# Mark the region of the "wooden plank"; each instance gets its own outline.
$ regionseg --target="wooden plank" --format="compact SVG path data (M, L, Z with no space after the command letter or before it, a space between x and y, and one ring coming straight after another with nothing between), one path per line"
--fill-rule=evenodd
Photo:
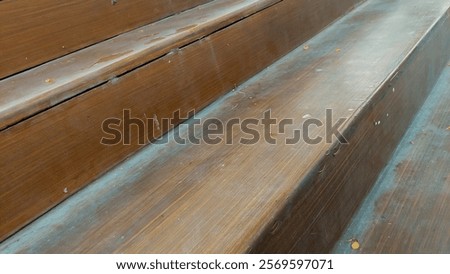
M158 118L171 117L174 111L180 110L182 115L193 109L201 109L223 94L250 77L316 33L336 18L344 13L358 1L352 0L337 3L330 0L307 2L292 0L281 2L216 33L163 58L59 105L1 132L0 181L0 237L4 238L84 186L140 148L137 144L137 136L133 136L132 145L107 146L100 144L102 122L108 117L122 117L123 109L130 109L140 118L157 116Z
M373 0L362 6L269 68L203 111L201 117L215 117L225 123L235 118L260 118L269 108L275 118L292 118L296 126L310 116L324 121L326 109L332 109L334 118L344 117L349 119L342 127L349 134L350 144L338 150L331 144L322 142L314 146L301 141L294 145L274 145L261 141L251 146L239 144L239 139L249 137L239 129L232 134L233 145L220 144L216 145L178 145L173 141L166 145L149 146L5 242L0 247L0 252L69 253L209 253L312 251L327 250L341 231L382 167L413 114L420 104L449 55L448 19L444 20L429 34L430 27L448 10L448 0L419 1L403 0L388 1ZM207 60L189 68L195 71L202 69L211 86L216 85L214 73L216 61ZM232 64L245 57L219 54L227 45L211 37L210 42L220 65L227 57ZM242 63L265 57L268 51L258 43L249 47L256 51ZM276 6L283 16L294 10L295 1L285 1ZM317 19L327 17L318 15L342 6L330 1L328 6L319 11L306 13ZM326 136L326 127L312 127L309 136ZM245 52L250 50L240 44L241 39L231 39L233 45ZM252 20L277 17L259 13ZM281 141L287 136L273 132L274 137ZM390 87L386 80L399 74ZM302 28L292 27L290 38ZM414 16L419 20L397 20ZM264 30L270 32L275 19ZM258 33L257 29L248 29L248 34ZM275 25L276 33L286 29ZM202 82L186 81L194 86ZM217 35L228 37L225 30ZM223 72L223 78L233 74ZM185 94L193 95L189 87ZM293 19L282 16L292 23ZM347 172L337 168L345 167Z
M87 90L110 80L115 77L164 55L175 49L182 47L280 1L281 0L226 0L212 2L171 17L129 32L66 56L38 67L0 81L0 129L10 126Z
M21 71L48 61L119 34L193 7L206 3L211 0L178 0L166 1L162 0L152 1L145 0L125 1L120 1L101 0L71 0L65 1L43 0L6 0L0 2L0 79Z
M377 183L340 239L334 251L338 253L394 253L398 254L423 253L431 254L442 253L446 254L450 253L450 177L449 169L450 165L450 88L450 59L448 64L436 86L416 117L402 140L393 157L379 178ZM361 244L359 250L354 250L350 247L349 238L357 241Z
M334 149L338 154L330 153L323 157L309 181L301 190L292 197L292 204L281 212L278 220L280 229L274 232L267 229L264 235L253 247L253 252L292 252L327 253L331 251L372 186L387 163L418 110L431 91L448 59L450 58L450 33L450 6L448 1L435 1L436 7L440 7L441 17L435 18L430 28L425 29L425 35L418 45L409 50L408 55L401 58L402 63L389 74L373 93L368 96L369 100L359 107L358 115L348 124L344 134L350 145L339 146ZM428 15L435 12L424 8L416 24L420 25L429 20ZM392 3L379 2L378 11L388 8ZM392 34L400 30L386 24L385 28L391 28ZM384 58L395 58L390 51Z

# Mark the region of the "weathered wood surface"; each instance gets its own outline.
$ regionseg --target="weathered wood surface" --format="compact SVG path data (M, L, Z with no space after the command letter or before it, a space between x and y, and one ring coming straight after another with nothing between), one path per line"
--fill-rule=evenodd
M301 43L315 34L354 5L358 1L352 0L337 2L329 0L311 2L307 1L289 0L283 1L162 58L89 91L0 132L1 169L0 178L0 238L4 238L66 198L139 149L138 136L134 135L131 145L105 146L99 142L105 135L102 131L102 122L109 117L122 117L123 109L130 109L135 116L143 119L147 117L170 118L175 110L180 110L182 116L186 116L189 111L201 109L225 93L266 67ZM168 128L163 128L157 135L163 134Z
M441 253L450 254L450 114L450 59L448 65L430 96L411 125L388 165L381 175L377 183L340 239L334 251L340 253L426 253L430 254ZM349 240L358 241L360 245L360 250L352 250Z
M224 1L215 1L199 7L115 37L109 40L87 48L36 68L6 79L0 82L0 129L10 126L31 116L85 91L108 81L115 77L164 55L175 49L182 47L265 8L281 0L226 0Z
M211 0L159 0L153 1L144 0L124 1L118 0L114 5L112 0L67 0L63 1L47 0L5 0L0 2L0 79L10 75L35 66L119 34L158 20L168 16L205 3Z
M233 135L234 145L178 145L174 143L149 146L3 243L0 252L124 253L297 252L325 252L332 247L359 204L374 182L433 83L448 57L449 39L449 1L434 0L430 2L403 0L390 1L374 0L360 6L357 10L240 87L202 112L203 117L216 117L225 122L235 118L259 118L270 108L274 118L293 118L297 126L306 116L324 120L325 109L332 109L334 118L348 117L343 127L351 144L338 148L333 144L321 143L312 146L300 141L295 145L271 145L262 141L251 146L236 144L246 134L236 130ZM263 31L288 43L303 31L297 26L306 24L305 17L298 16L297 1L283 1L282 3L239 23L246 32L238 39L237 32L225 30L198 44L207 43L216 54L217 59L190 66L193 76L198 69L204 72L202 82L190 82L199 92L203 84L210 87L219 83L215 75L222 75L222 85L237 83L236 70L248 71L249 61L230 52L252 53L251 60L262 60L273 52L280 52L276 43L270 51L257 39L256 45L242 39L261 30L259 20L271 19ZM157 108L138 108L139 102L156 100L146 96L122 97L113 93L114 88L141 74L136 72L107 87L112 98L121 97L119 108L133 105L133 113L165 113L167 104L156 104ZM113 103L91 106L102 110L89 110L88 97L105 92L107 88L78 97L75 106L63 105L68 111L80 107L88 112L76 118L93 127L101 120L88 114L104 112L117 116ZM127 151L103 152L94 146L97 157L92 161L87 153L64 158L62 164L76 165L87 177L87 170L100 166L98 162ZM181 64L180 56L188 56L188 50L195 50L196 44L185 52L161 59L157 65L162 69L170 68L168 60ZM320 20L327 8L315 1L308 13L312 20ZM54 182L54 199L59 199L66 184L59 177ZM217 74L210 71L224 66L208 66L222 63L236 64L229 72ZM227 44L215 42L233 34L228 55L217 54L228 48ZM282 14L291 27L282 29L276 22L277 14ZM312 127L309 136L325 136L324 127ZM340 14L336 8L345 9L340 2L328 1L334 15ZM87 135L83 144L87 145L96 134L83 131ZM246 20L251 20L256 29L248 28ZM273 137L283 140L282 134L273 133ZM430 33L430 28L440 17L440 20ZM292 35L284 35L280 30L290 31ZM184 92L192 98L192 89ZM79 167L82 158L87 167ZM77 188L76 182L69 189ZM403 20L413 17L419 20ZM303 21L294 23L293 18Z

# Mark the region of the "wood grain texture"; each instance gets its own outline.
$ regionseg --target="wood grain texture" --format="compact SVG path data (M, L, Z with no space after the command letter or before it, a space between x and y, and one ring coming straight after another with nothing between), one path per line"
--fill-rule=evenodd
M176 0L168 1L162 0L150 1L146 0L124 1L118 0L115 5L109 0L71 0L65 1L43 0L5 0L0 2L0 79L13 74L48 61L119 34L193 7L206 3L211 0Z
M106 82L135 68L141 66L170 52L211 34L216 31L280 1L281 0L226 0L224 1L214 1L171 17L126 33L61 58L38 67L0 81L0 129L5 128L58 104L91 88Z
M448 50L450 46L450 28L449 11L434 28L398 69L396 69L376 93L372 94L369 102L362 108L353 123L349 124L344 135L348 138L349 146L338 146L332 149L339 152L335 157L332 152L324 158L316 169L316 175L311 175L310 182L292 198L292 204L280 214L281 218L277 220L281 228L275 232L267 230L264 236L253 247L252 252L259 253L273 252L316 253L323 253L331 251L363 199L374 184L379 174L389 159L414 116L431 90L436 81L450 54ZM293 233L297 229L297 233Z
M430 254L443 253L450 254L450 113L450 59L449 64L444 71L433 91L416 117L402 140L393 157L379 178L375 186L362 205L336 246L333 252L340 253L426 253ZM357 239L362 247L358 250L352 250L349 246L348 239Z
M296 126L310 116L324 121L325 109L332 109L334 118L349 118L343 127L351 143L339 149L333 144L322 142L314 146L301 142L294 145L272 145L262 141L250 146L239 144L238 140L246 135L238 130L231 134L234 144L203 145L181 144L150 145L0 245L0 252L13 253L199 253L278 252L326 252L341 233L354 211L382 168L413 115L430 88L448 56L448 1L434 0L430 2L403 0L390 1L374 0L365 4L308 42L308 47L300 47L269 68L203 111L200 117L216 117L224 122L234 118L259 118L270 108L275 118L292 118ZM294 12L295 2L283 1L277 10L284 15ZM325 127L311 128L310 136L325 136ZM282 142L283 136L274 131L273 136ZM320 12L316 14L310 10L306 13L317 19ZM414 15L421 20L403 20ZM429 33L430 28L439 19L439 24ZM268 52L261 51L256 60ZM389 81L394 74L400 76ZM208 73L204 79L212 79ZM240 44L239 50L247 49Z
M124 109L131 109L132 113L141 118L156 116L160 119L172 116L173 111L180 110L182 115L186 115L191 109L199 110L264 68L316 33L350 8L358 1L351 0L339 3L329 0L311 2L293 0L281 2L275 5L192 44L123 76L52 108L1 132L0 181L0 238L4 238L63 200L142 147L137 144L138 136L134 135L131 145L110 147L100 144L100 139L105 136L100 128L104 119L112 117L121 117ZM305 28L297 28L299 24Z

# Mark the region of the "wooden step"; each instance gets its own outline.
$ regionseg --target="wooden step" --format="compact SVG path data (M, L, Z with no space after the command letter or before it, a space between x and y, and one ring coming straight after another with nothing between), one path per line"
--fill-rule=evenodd
M98 44L13 77L8 78L0 82L0 129L6 128L75 96L120 76L138 67L145 65L158 58L187 45L243 18L279 2L281 0L228 0L226 1L215 1L197 8L143 27Z
M260 118L270 108L273 118L292 118L297 126L310 117L325 121L326 110L331 108L335 123L340 117L348 119L339 128L349 143L343 146L335 139L330 143L323 141L313 146L301 141L294 145L272 144L262 141L252 145L239 144L239 140L249 135L238 130L230 134L232 144L178 144L171 138L168 144L156 143L145 148L1 244L0 252L9 253L189 253L288 252L326 252L331 249L388 159L449 58L450 37L449 0L418 1L402 0L370 0L270 67L201 112L196 118L216 118L224 123L233 119ZM285 1L253 16L249 20L275 19L275 11L288 21L288 30L298 34L303 23L291 21L300 16L285 16L299 12L301 1ZM89 158L89 154L80 154L73 163L74 154L61 160L83 171L79 176L86 176L89 169L80 167L78 163ZM208 86L215 86L214 61L210 67L203 62L198 69L204 72L203 81L210 79ZM259 23L257 29L246 28L245 36L233 41L239 45L232 52L248 52L246 46L255 38L251 38L244 44L237 43L260 28ZM278 25L270 28L279 20L271 20L263 30L274 35L286 30ZM140 101L151 101L153 97L121 98L123 102L133 102L119 106L137 105ZM229 62L245 65L252 59L240 60L245 55L228 54ZM270 48L259 48L258 43L251 46L259 58L266 58ZM107 150L86 166L94 167L112 154ZM312 127L309 136L326 136L324 127ZM151 117L152 110L133 108L133 115L142 118L144 113ZM175 54L161 59L164 64L179 62L179 55ZM61 194L65 186L62 177L56 181L55 194ZM71 107L67 107L67 111L86 105L85 94ZM110 115L120 115L108 111L115 105L103 102L101 111ZM218 57L221 48L228 48L225 43L213 47L219 64L224 57ZM270 136L283 141L283 134L272 131ZM82 113L97 122L86 107ZM111 98L120 97L120 93L108 92ZM226 29L216 34L226 38ZM127 82L124 78L110 88ZM289 34L287 42L297 36ZM145 84L152 86L154 77ZM193 89L185 92L192 97ZM172 73L178 80L181 74ZM181 125L178 130L187 134ZM92 137L88 136L84 141L88 143ZM204 134L200 126L199 137ZM169 137L178 132L170 131ZM218 75L229 76L229 72Z
M403 254L418 253L434 254L439 253L450 254L450 176L449 172L450 160L450 59L448 64L431 94L419 112L403 138L394 155L382 173L373 189L367 197L336 246L333 252L342 253L399 253ZM358 241L360 248L354 251L350 245L351 240Z
M133 1L111 0L67 0L63 1L41 0L6 0L0 2L0 79L59 57L133 29L205 3L212 0L184 0L160 1L137 0Z
M201 7L194 9L86 49L13 77L5 79L1 84L3 125L7 127L1 131L0 182L0 239L4 238L80 189L142 147L148 142L139 143L142 136L133 135L129 145L109 146L99 143L105 135L102 129L103 122L110 118L121 118L125 109L129 109L140 118L157 117L158 121L171 117L177 110L183 118L193 110L201 109L261 70L312 36L352 7L358 0L350 0L337 3L326 0L305 3L297 0L245 0L213 1ZM162 126L155 129L150 136L143 136L145 141L160 136L171 128Z

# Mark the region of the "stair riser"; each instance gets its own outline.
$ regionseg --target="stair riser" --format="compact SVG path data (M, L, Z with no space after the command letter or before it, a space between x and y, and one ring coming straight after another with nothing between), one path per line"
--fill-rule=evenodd
M117 1L114 5L111 0L89 0L85 1L75 0L66 1L38 0L24 0L20 1L0 1L0 26L0 46L1 50L0 67L0 79L10 75L69 53L119 34L179 12L205 3L212 0L195 0L155 1L140 0L134 1Z
M0 218L3 220L0 225L0 239L3 239L63 200L142 147L137 144L138 135L133 136L133 144L128 146L107 146L100 144L100 140L104 135L101 129L102 122L109 117L121 117L124 109L130 109L133 115L142 119L156 115L159 119L171 117L173 112L180 109L184 116L192 109L199 110L264 68L315 34L355 5L359 0L342 1L338 3L330 0L310 1L286 0L210 36L138 69L110 83L103 85L1 132L1 175Z
M326 253L331 250L360 204L376 180L379 174L388 161L419 108L427 97L450 56L450 13L448 12L409 56L392 76L376 93L367 105L351 123L351 127L344 133L350 144L341 146L337 155L324 156L323 160L310 174L309 178L283 211L249 251L257 253L266 252ZM270 228L279 227L275 232Z

